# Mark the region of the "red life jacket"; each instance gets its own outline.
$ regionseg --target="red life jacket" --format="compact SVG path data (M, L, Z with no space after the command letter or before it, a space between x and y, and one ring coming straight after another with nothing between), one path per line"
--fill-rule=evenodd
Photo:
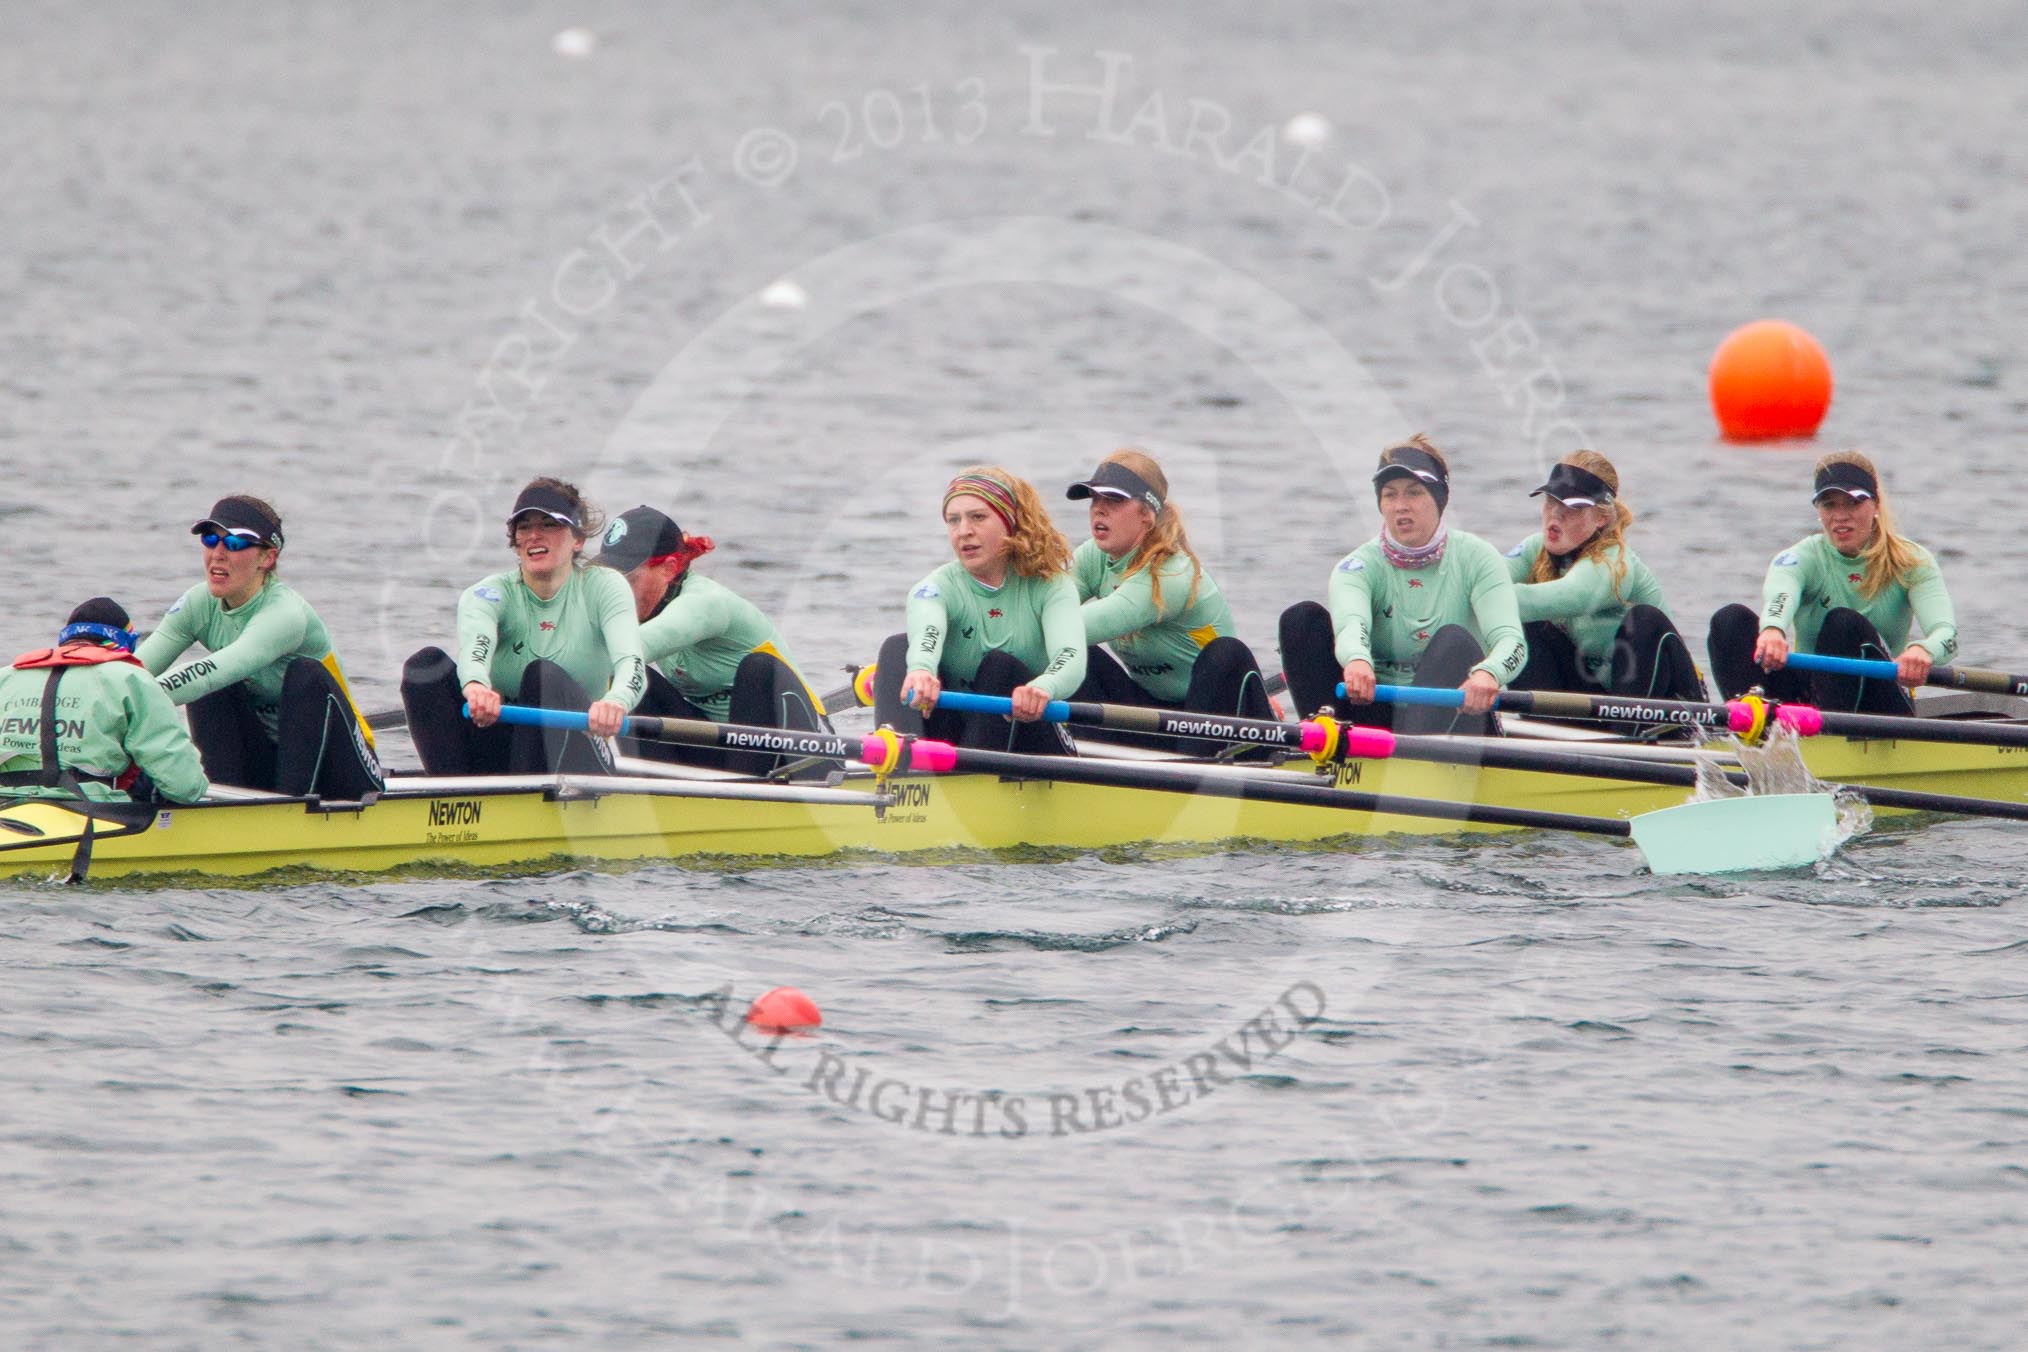
M22 654L12 662L14 669L28 669L94 665L111 662L127 662L138 666L143 665L138 657L127 651L95 645L72 644L57 648L47 648Z

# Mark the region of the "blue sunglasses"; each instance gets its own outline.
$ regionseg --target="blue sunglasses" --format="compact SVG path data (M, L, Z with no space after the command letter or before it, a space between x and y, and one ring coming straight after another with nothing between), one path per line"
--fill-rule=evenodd
M199 537L203 546L207 548L217 547L222 544L229 553L238 553L247 549L260 547L264 543L258 539L243 535L206 532Z

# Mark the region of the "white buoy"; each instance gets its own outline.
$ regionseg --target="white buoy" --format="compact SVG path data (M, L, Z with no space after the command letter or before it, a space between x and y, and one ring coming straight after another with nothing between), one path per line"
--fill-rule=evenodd
M598 45L598 37L593 31L580 27L570 27L557 32L552 39L552 49L558 57L580 59L590 56Z
M1332 133L1332 127L1328 120L1316 113L1303 113L1290 118L1283 128L1282 137L1291 144L1306 148L1313 148L1321 145L1329 139Z
M760 294L760 302L769 308L790 309L802 309L807 303L809 298L804 288L791 279L783 278L768 285Z

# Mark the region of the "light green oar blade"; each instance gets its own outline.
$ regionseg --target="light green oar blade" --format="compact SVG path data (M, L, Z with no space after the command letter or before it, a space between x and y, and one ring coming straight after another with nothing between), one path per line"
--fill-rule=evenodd
M1811 865L1832 853L1839 841L1839 828L1834 796L1828 793L1744 796L1693 802L1632 817L1631 833L1655 874L1716 873L1795 868Z

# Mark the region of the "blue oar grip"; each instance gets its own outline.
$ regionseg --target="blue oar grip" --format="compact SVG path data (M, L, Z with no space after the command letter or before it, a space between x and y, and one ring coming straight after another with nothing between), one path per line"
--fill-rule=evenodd
M1790 652L1786 662L1787 667L1801 670L1888 680L1896 680L1899 667L1894 662L1795 652Z
M525 706L503 705L499 712L498 722L502 724L519 725L564 730L585 731L588 727L588 716L585 712ZM463 714L468 720L471 716L471 708L468 702L462 706Z
M1380 684L1375 689L1375 702L1434 707L1457 708L1463 705L1463 692L1457 688L1437 687L1408 687ZM1336 688L1335 694L1342 698L1347 692L1342 682Z
M1012 700L1007 697L946 690L939 695L937 708L955 712L1012 715ZM1049 701L1045 708L1041 719L1050 722L1067 722L1070 717L1070 706L1066 701Z

